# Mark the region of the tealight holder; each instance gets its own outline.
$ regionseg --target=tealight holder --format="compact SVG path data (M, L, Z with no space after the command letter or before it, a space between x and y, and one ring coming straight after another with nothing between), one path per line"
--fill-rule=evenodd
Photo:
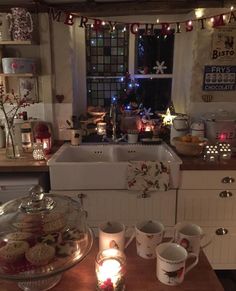
M45 155L43 147L43 144L41 143L34 143L33 146L33 158L36 160L43 160L45 159Z
M110 248L99 252L96 258L95 269L96 267L97 285L97 291L125 291L125 282L126 262L126 258L123 252L119 250L114 248Z
M205 148L205 150L204 157L206 161L210 162L214 162L218 161L219 157L219 155L218 146L216 145L207 145Z
M106 135L106 123L104 122L100 122L98 123L97 124L97 134L100 135Z
M219 155L220 159L230 159L232 154L231 145L228 143L219 143L218 145Z

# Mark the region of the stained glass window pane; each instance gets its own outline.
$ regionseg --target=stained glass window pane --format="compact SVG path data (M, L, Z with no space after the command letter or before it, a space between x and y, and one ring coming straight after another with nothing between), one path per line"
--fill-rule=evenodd
M88 103L89 106L109 106L111 97L114 95L118 95L123 85L120 78L114 78L118 76L124 76L128 67L128 54L129 32L122 29L125 27L119 26L121 27L116 26L116 30L111 33L110 27L106 26L100 31L94 31L94 29L90 27L86 27L87 74L88 78L87 79Z

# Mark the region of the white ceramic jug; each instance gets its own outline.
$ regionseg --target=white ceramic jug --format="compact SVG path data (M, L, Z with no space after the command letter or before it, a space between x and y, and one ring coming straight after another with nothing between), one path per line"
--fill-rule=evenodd
M7 41L11 40L10 27L10 23L9 19L7 15L7 13L0 13L0 41Z
M11 8L11 14L8 14L8 17L11 23L10 30L12 34L12 39L15 40L25 41L26 40L31 40L32 38L33 27L33 23L31 15L27 10L27 9L20 7L14 7L16 8Z

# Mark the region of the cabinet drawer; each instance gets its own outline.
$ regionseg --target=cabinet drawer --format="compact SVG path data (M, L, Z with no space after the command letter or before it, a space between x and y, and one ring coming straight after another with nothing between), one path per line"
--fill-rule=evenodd
M212 236L212 242L207 247L203 249L209 260L209 261L214 269L235 269L236 267L236 228L234 227L227 226L223 226L227 233L220 235L221 231L220 230L221 225L219 228L218 226L212 227L203 227L204 232L208 235Z
M179 188L182 189L227 189L225 190L232 189L236 189L236 171L181 171L180 176L180 184Z
M209 226L220 225L224 225L236 226L236 190L232 190L228 191L216 189L217 190L178 190L177 209L177 221L198 221L202 225Z

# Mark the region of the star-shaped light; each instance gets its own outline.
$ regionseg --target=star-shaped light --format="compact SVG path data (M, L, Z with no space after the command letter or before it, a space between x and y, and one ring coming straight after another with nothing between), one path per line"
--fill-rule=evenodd
M173 119L177 116L175 115L171 115L170 110L168 107L167 110L165 114L161 114L161 116L163 119L163 124L166 125L171 125L173 123Z
M165 61L159 62L160 61L156 61L156 66L155 66L152 68L156 70L156 74L160 74L158 73L164 74L164 70L167 69L167 66L163 65L165 64Z

